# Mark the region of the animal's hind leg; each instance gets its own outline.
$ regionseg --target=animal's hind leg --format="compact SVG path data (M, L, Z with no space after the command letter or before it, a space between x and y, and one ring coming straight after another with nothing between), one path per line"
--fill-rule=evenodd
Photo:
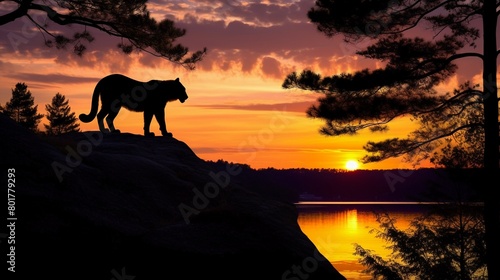
M117 110L111 110L111 111L106 118L106 121L111 132L114 133L120 133L120 130L115 129L113 122L119 111L119 109Z
M103 106L97 115L97 117L99 129L102 133L109 133L109 130L104 127L104 122L103 124L104 119L108 113L108 112Z

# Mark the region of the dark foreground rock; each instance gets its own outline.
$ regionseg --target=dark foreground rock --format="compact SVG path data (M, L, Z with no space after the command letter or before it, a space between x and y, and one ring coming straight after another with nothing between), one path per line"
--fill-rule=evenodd
M173 138L154 137L150 138L129 134L102 135L98 132L73 133L57 137L37 136L21 128L9 119L0 115L1 165L5 179L8 168L15 168L15 219L15 243L13 248L6 248L6 239L2 239L2 259L7 256L11 261L4 270L15 265L15 272L7 275L21 279L107 279L125 280L158 279L345 279L317 250L313 243L302 233L297 223L297 213L293 204L250 191L237 182L240 166L229 164L223 169L213 169L213 165L198 158L186 144ZM14 257L6 255L14 248Z

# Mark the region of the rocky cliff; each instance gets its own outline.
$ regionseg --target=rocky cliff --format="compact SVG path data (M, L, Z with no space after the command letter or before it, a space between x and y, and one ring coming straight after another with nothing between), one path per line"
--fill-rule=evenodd
M15 191L9 221L13 225L4 236L12 239L2 239L2 258L7 255L8 267L14 267L15 273L9 272L9 276L15 275L20 279L40 278L45 279L228 279L345 279L317 250L314 245L302 232L297 223L297 213L293 204L266 196L242 186L237 178L242 168L236 164L227 164L222 168L216 168L212 164L201 159L184 143L174 138L150 137L128 134L102 134L98 132L82 132L55 137L39 136L23 129L6 117L0 115L1 165L6 182L8 169L15 169L15 184L10 186ZM6 241L14 239L15 243L5 247Z

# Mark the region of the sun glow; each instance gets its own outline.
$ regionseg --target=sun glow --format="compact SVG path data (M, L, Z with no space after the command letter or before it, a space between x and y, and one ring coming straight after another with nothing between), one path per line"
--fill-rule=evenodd
M359 162L356 160L348 160L345 165L345 168L348 170L357 170L359 167Z

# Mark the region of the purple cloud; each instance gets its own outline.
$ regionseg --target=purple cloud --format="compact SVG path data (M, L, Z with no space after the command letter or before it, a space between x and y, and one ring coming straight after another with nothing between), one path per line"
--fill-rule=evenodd
M276 0L265 3L252 1L223 0L219 1L208 0L200 1L167 1L155 0L149 5L152 12L160 20L164 18L175 18L176 25L187 30L186 36L181 37L179 41L193 51L208 47L208 54L197 68L206 71L219 70L223 71L238 70L247 73L257 71L266 76L278 79L284 78L288 71L296 66L300 68L316 65L327 68L331 63L332 57L343 57L347 52L340 41L329 39L317 31L314 25L309 23L306 15L313 3L305 0L295 1ZM52 59L59 64L97 69L106 69L106 71L127 73L131 67L137 66L136 61L147 67L154 68L164 67L170 63L147 54L132 56L123 55L116 47L121 40L90 28L88 31L95 37L95 41L88 45L88 52L82 57L78 57L69 50L58 50L44 46L44 35L27 20L22 18L1 27L0 33L0 47L5 58L11 54L27 57ZM41 23L47 23L50 30L67 34L83 30L78 26L59 26L49 21L41 14L34 17ZM343 61L342 63L352 63L352 61Z
M70 76L62 74L48 74L26 73L12 73L8 74L5 74L4 77L10 78L29 83L30 82L42 83L51 84L72 84L83 83L96 82L101 78L89 77L80 77Z
M280 103L268 104L249 104L245 105L233 104L220 104L198 105L190 105L190 106L203 108L208 109L226 109L239 110L262 111L280 111L304 113L314 102L312 101L301 101L299 102Z

